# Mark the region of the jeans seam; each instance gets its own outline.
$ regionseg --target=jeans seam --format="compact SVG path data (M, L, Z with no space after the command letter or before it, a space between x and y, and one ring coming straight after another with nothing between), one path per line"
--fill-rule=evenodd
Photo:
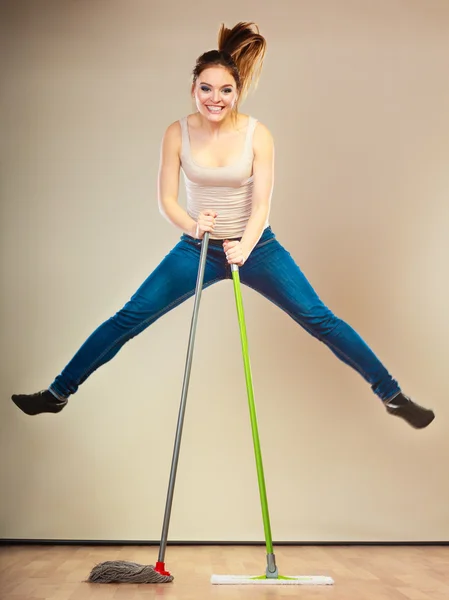
M143 325L152 319L156 320L168 312L177 304L192 296L196 292L194 287L193 293L189 292L178 298L165 307L154 315L142 321L131 330L127 332L118 338L109 346L95 359L78 379L82 381L90 375L94 371L96 366L106 354L116 346L124 338L131 335ZM220 276L203 285L203 289L205 289L211 285L221 280Z

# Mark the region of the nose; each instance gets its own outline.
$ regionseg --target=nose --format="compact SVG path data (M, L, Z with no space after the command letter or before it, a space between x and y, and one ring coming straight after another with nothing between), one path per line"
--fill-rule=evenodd
M213 101L214 103L218 103L220 100L220 91L216 89L215 89L213 93Z

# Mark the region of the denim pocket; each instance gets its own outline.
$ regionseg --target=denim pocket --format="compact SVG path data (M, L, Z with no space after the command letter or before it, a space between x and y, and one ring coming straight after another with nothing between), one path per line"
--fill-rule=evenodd
M276 237L270 226L268 226L264 231L261 236L258 243L256 244L255 248L260 248L271 242L275 241Z
M259 242L256 246L255 248L260 248L270 243L275 241L276 238L274 237L271 238L264 241Z

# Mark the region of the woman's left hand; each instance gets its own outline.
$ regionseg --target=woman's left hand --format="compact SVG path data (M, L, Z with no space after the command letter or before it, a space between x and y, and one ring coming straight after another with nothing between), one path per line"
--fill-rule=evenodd
M230 264L237 264L240 268L244 264L247 258L247 254L242 246L240 241L233 241L225 240L223 243L223 248L226 255L227 262Z

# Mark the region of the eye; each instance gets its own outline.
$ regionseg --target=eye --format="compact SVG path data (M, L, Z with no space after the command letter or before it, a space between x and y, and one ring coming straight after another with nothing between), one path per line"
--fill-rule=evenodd
M210 88L204 85L203 85L200 87L201 91L206 92L206 93L210 91Z
M233 89L232 91L232 88L225 88L223 91L223 93L228 94L232 93Z

